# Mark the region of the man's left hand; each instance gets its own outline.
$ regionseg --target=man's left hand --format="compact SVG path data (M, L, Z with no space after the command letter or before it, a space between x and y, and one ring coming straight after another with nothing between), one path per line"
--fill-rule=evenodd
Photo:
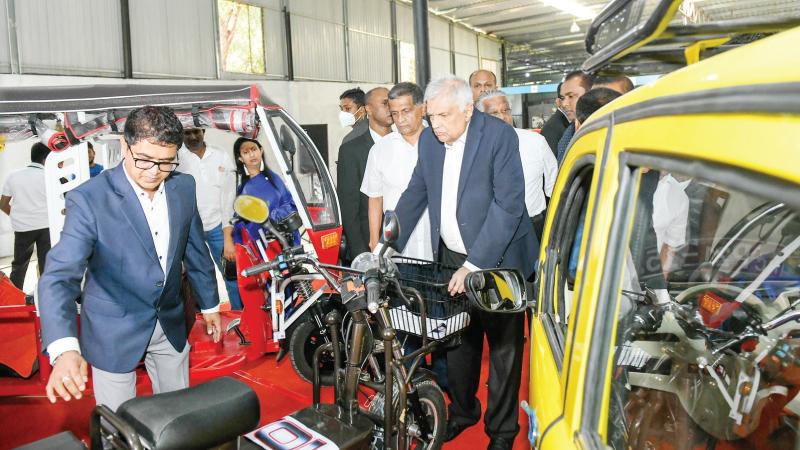
M465 291L465 277L471 272L468 268L461 266L453 275L449 283L448 290L449 294L452 296L466 292Z
M212 313L204 313L203 317L206 323L207 329L207 333L213 336L213 340L215 343L220 341L222 328L221 323L221 316L219 312Z

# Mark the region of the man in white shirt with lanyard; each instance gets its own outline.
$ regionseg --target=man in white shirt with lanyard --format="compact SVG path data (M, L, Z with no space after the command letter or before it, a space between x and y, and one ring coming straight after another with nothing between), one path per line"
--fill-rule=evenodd
M196 181L197 208L202 221L205 239L215 263L222 273L221 259L225 258L229 261L235 261L236 257L230 221L233 216L233 204L236 194L236 170L231 155L215 147L207 145L204 140L204 130L200 128L184 129L184 145L178 152L178 171L191 175ZM225 283L232 310L241 310L243 306L239 293L237 281L225 279Z
M525 184L525 201L528 214L531 220L540 243L542 238L546 208L545 196L551 197L558 172L558 165L554 155L549 147L545 138L539 134L528 130L515 128L519 141L519 149ZM476 103L476 108L480 111L498 118L512 126L514 126L511 108L505 93L499 90L484 92Z
M10 216L12 228L15 236L14 252L10 280L18 289L22 290L27 270L33 251L34 244L36 245L38 262L39 274L44 271L45 258L51 246L50 241L45 184L44 169L43 165L51 150L43 143L37 142L31 148L31 163L26 167L10 174L3 186L0 202L0 209Z

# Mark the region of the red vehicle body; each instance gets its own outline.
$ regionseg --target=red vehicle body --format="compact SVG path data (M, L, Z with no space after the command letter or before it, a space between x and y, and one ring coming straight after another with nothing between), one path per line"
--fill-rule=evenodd
M342 231L338 202L330 175L315 146L302 129L283 108L271 101L255 86L168 86L108 85L100 86L0 89L0 131L9 142L27 140L56 118L64 121L66 138L74 144L62 153L78 148L79 141L120 130L127 114L133 108L146 105L164 105L172 107L185 125L219 129L261 140L270 165L283 179L293 197L304 226L303 234L307 247L313 247L322 263L337 264ZM246 344L233 332L227 332L219 343L214 343L206 333L202 320L196 320L188 337L192 348L190 355L190 378L192 384L232 373L279 350L279 341L273 338L273 324L266 306L269 302L264 276L244 278L239 275L239 285L244 307L242 311L222 311L224 328L238 319ZM25 294L14 287L7 278L0 274L0 363L13 372L0 377L0 402L8 403L25 396L43 396L51 368L48 357L41 348L40 325L35 304L26 304ZM260 253L237 246L239 271L261 260L251 257ZM265 252L270 259L280 251L278 244L272 241ZM140 392L149 390L149 379L140 375L137 387ZM69 409L70 403L60 402L49 407ZM57 420L65 414L54 411L47 416ZM36 117L36 127L31 125L30 117ZM80 116L87 122L78 122Z

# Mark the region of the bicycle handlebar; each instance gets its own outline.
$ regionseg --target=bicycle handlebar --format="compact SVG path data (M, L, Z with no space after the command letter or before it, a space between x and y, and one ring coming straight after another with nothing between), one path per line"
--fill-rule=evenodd
M290 263L291 264L298 260L300 256L304 256L303 260L308 259L308 255L304 253L302 246L297 246L288 249L279 255L275 260L262 263L255 265L241 271L242 277L248 277L274 270L283 269L285 265L287 269Z
M381 282L379 270L374 268L368 270L365 274L365 279L364 284L367 296L367 307L370 312L374 314L378 310L381 290Z

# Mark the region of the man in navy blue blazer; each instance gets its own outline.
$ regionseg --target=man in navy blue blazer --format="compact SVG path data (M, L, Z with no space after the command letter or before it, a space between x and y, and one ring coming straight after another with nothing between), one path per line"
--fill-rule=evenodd
M451 294L464 292L464 279L470 271L500 267L518 269L526 278L532 273L538 245L530 220L525 219L524 181L516 133L512 127L500 120L474 110L471 90L465 80L452 76L447 76L431 81L426 90L425 99L430 125L420 136L418 161L411 179L396 208L401 232L396 247L402 250L424 210L428 207L434 256L442 263L459 267L448 284ZM489 449L510 449L519 430L517 398L520 384L524 331L524 314L494 315L473 309L460 346L448 353L448 382L451 401L446 439L451 440L462 431L480 420L482 407L476 396L479 381L484 335L488 338L490 353L490 368L488 402L485 418L485 430L490 439Z
M125 159L118 166L93 178L67 194L65 224L59 241L49 254L45 272L39 281L38 292L43 342L54 366L46 390L49 400L80 398L88 380L87 361L92 367L93 390L97 404L104 404L114 410L124 401L136 396L136 367L143 356L155 394L188 387L188 344L183 302L179 293L183 262L205 319L208 334L218 343L221 329L218 292L213 264L204 241L203 229L196 205L194 180L191 176L175 173L177 151L183 140L182 127L171 108L148 106L131 111L127 119L122 144ZM81 297L80 336L78 341L76 302ZM85 273L85 286L80 290Z

